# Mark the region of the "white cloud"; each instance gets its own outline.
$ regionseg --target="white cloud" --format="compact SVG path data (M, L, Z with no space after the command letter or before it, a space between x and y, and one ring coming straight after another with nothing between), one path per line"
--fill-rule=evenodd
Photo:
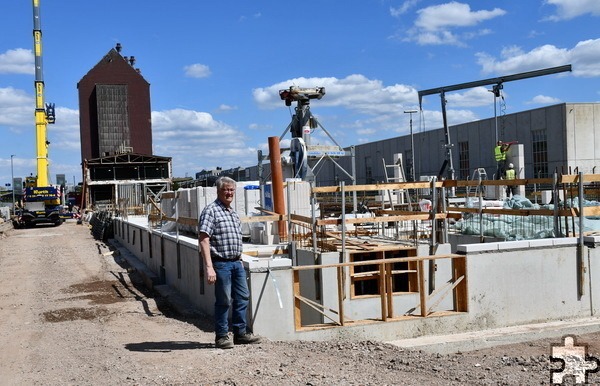
M497 7L490 11L483 10L479 11L471 11L469 4L465 4L456 2L451 2L444 4L431 6L418 11L419 16L415 22L416 27L429 31L437 31L455 27L465 27L477 25L483 21L499 16L503 15L507 12Z
M402 5L396 8L392 7L390 7L390 14L394 17L398 17L404 14L411 8L415 6L420 0L405 0Z
M225 104L221 104L217 109L217 112L228 112L233 111L238 109L237 106L233 106Z
M211 75L211 72L209 66L202 64L197 63L195 64L189 65L184 67L185 75L189 77L196 78L203 78L207 77Z
M80 143L80 132L79 111L63 107L56 107L56 123L48 126L48 138L51 143L50 155L54 154L58 151L72 151L78 154L81 150Z
M159 155L166 154L172 157L175 170L192 170L199 171L203 169L219 166L226 168L246 164L254 164L256 157L256 152L247 145L248 138L239 130L225 123L215 120L210 113L179 109L152 112L154 152Z
M576 46L571 49L559 48L549 44L537 47L528 52L523 51L520 47L513 46L505 48L502 50L498 59L489 54L481 52L476 54L478 63L482 68L482 72L487 74L491 73L504 74L516 73L563 65L568 64L572 64L572 75L580 77L591 77L600 76L600 39L580 41Z
M572 19L585 14L590 14L594 16L600 16L600 2L597 0L546 0L547 5L548 4L557 6L556 13L547 19L555 21Z
M5 88L0 88L0 125L16 126L18 127L25 126L30 127L34 122L34 118L33 111L35 104L33 97L29 95L24 91L10 87Z
M454 92L445 94L448 106L457 107L478 107L482 106L493 105L494 101L494 96L487 88L483 87L476 87L463 92Z
M418 16L414 23L414 27L408 31L408 36L406 40L416 42L421 45L440 45L442 44L464 46L463 40L471 39L475 37L492 33L486 28L467 32L460 34L454 33L452 29L473 27L487 20L497 17L505 15L507 12L499 8L495 8L491 10L486 10L472 11L470 5L453 1L448 3L427 7L417 11Z
M4 53L0 54L0 73L9 74L34 74L35 69L34 62L34 56L31 50L19 48L15 49L9 50Z
M556 104L561 102L561 100L557 98L548 96L541 95L537 95L531 100L525 103L530 104L542 104L540 105Z
M400 84L385 87L380 80L371 80L362 75L354 74L342 79L332 77L324 78L295 78L266 87L253 89L253 98L260 108L277 108L283 106L284 102L279 98L279 90L286 89L293 85L301 87L325 87L326 93L318 103L319 107L342 107L358 113L371 114L389 113L390 109L401 109L403 105L414 105L417 100L417 91L411 86Z
M356 133L359 135L371 135L376 133L376 130L372 128L366 128L364 129L360 129L356 130Z

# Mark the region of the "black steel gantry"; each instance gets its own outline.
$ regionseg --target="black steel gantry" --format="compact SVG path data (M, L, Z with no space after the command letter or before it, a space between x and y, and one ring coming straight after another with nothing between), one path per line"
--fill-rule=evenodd
M422 100L423 96L435 94L440 94L441 100L442 114L445 138L446 158L441 174L443 174L443 170L448 166L448 177L454 180L454 170L452 158L452 148L453 144L451 143L446 113L446 105L445 94L446 92L478 87L494 84L493 91L495 104L503 83L511 81L519 80L570 71L572 71L571 64L560 66L537 70L515 74L452 85L424 90L418 92L420 109L422 112Z

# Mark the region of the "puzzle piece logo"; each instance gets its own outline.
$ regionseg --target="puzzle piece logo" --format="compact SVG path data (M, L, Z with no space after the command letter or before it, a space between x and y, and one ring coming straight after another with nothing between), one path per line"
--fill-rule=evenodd
M563 384L565 376L572 376L577 384L587 384L588 374L597 372L600 368L600 363L598 359L592 356L587 355L587 344L576 345L576 340L574 336L564 336L564 345L552 345L551 362L562 362L563 366L559 369L551 369L551 380L552 384Z

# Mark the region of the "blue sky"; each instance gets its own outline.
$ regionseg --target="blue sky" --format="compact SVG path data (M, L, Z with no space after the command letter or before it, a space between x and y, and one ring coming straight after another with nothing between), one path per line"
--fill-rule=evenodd
M408 134L408 109L418 108L417 91L572 63L573 72L505 83L503 92L504 102L499 111L511 113L563 102L598 102L600 96L600 0L435 1L431 0L306 0L302 2L229 0L217 1L181 0L170 2L132 0L124 1L41 0L44 72L47 102L56 103L56 125L49 125L50 175L65 174L69 182L81 180L77 83L117 42L122 43L124 56L136 56L136 66L150 84L154 154L173 157L174 176L191 176L202 169L256 165L258 148L267 151L267 138L281 135L289 123L292 111L279 99L278 91L293 85L301 87L326 87L327 95L311 102L311 111L343 147ZM33 29L31 1L3 1L0 28L0 187L11 181L10 154L14 154L14 175L22 177L35 172ZM494 101L490 86L446 94L449 123L455 124L494 116ZM414 131L441 128L440 96L432 95L424 98L423 113L414 116ZM318 128L312 135L313 144L329 144L326 134Z

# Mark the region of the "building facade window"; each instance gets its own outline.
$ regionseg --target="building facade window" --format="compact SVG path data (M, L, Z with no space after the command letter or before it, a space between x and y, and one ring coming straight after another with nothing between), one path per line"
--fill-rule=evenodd
M534 130L531 132L532 136L532 148L533 162L534 178L548 178L548 166L547 143L546 129L541 129L539 130Z
M469 145L468 141L458 142L459 152L459 179L464 180L468 179L470 171L469 158Z

